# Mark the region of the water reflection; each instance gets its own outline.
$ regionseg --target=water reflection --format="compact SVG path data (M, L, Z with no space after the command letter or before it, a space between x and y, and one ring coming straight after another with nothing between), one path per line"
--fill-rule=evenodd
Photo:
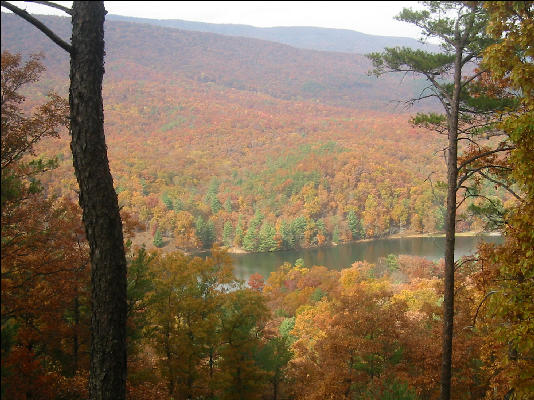
M240 254L233 255L236 275L242 279L247 279L252 274L257 272L266 277L285 262L294 264L297 259L303 258L305 266L322 265L332 269L339 269L346 268L358 261L376 262L380 257L384 257L390 254L401 254L425 257L434 261L443 258L445 242L445 237L427 237L425 238L410 238L384 239L341 245L330 248L306 249L270 253ZM502 243L502 238L498 236L472 236L470 237L456 237L456 245L455 258L457 259L463 256L473 254L479 241L483 240L492 243Z

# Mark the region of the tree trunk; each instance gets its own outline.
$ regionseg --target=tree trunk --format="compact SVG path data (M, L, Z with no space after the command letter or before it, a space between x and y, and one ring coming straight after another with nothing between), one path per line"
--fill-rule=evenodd
M104 22L106 13L103 2L75 1L73 5L72 24L72 45L70 79L71 147L75 172L79 187L79 200L83 213L83 220L90 248L92 293L91 344L91 360L89 386L90 399L108 399L121 400L125 398L126 375L126 264L123 241L122 227L117 198L109 168L105 141L102 93L102 83L104 71Z
M450 400L451 390L452 352L454 309L454 274L455 262L454 258L455 242L456 204L458 165L457 167L458 123L459 102L461 83L461 69L462 51L457 47L454 74L454 89L448 124L448 148L447 171L447 182L448 186L447 197L446 235L445 258L444 285L443 320L442 347L441 388L440 400Z

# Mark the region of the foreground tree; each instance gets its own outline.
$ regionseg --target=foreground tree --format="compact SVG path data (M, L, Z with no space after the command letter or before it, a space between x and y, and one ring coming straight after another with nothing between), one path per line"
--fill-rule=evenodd
M39 106L29 115L22 111L25 97L19 93L28 84L37 81L44 68L40 62L40 56L32 56L24 63L21 56L3 52L1 60L1 102L2 118L1 141L1 207L1 269L2 397L18 398L48 395L52 397L73 383L63 385L65 376L73 377L83 363L78 351L86 342L79 332L84 316L70 317L74 312L73 297L79 297L88 284L86 247L80 230L81 218L71 201L58 201L45 195L39 182L40 174L56 166L56 161L36 158L34 147L42 138L58 137L61 130L67 126L68 103L55 94L49 94L49 101Z
M83 212L83 220L90 248L92 291L90 394L90 399L124 399L126 383L126 261L123 240L122 225L117 198L109 168L105 141L102 93L102 83L104 71L104 21L106 13L103 2L75 1L71 10L51 2L44 2L52 7L59 8L72 15L72 44L65 42L44 25L26 12L7 2L1 4L34 25L70 54L71 58L70 77L70 129L72 137L71 146L74 167L79 186L79 202Z
M502 38L501 42L491 46L485 51L484 64L491 72L492 78L520 96L521 104L517 110L504 118L500 127L508 133L516 148L512 154L513 173L521 194L521 199L509 210L504 231L505 243L499 247L484 246L480 252L478 264L480 268L479 283L482 288L479 319L475 316L474 327L487 332L488 340L486 359L492 375L490 383L495 394L504 399L531 399L534 388L534 250L534 151L534 2L504 2L492 1L484 3L489 15L488 32L496 38Z
M468 95L476 83L476 79L485 72L481 71L465 76L471 64L471 71L481 58L483 49L491 42L484 32L487 18L480 2L433 2L422 2L426 10L418 11L406 9L398 16L399 20L412 23L422 29L424 36L438 38L442 44L443 53L432 53L404 48L386 48L385 53L375 53L368 55L375 67L374 74L379 75L389 72L399 72L412 73L423 76L430 84L417 99L412 99L410 103L428 98L435 98L441 103L445 114L419 115L414 119L414 123L433 128L448 137L448 141L445 156L447 164L447 194L445 227L446 235L444 286L441 382L441 400L450 399L451 385L451 369L454 307L455 273L455 262L454 257L457 205L457 195L460 190L465 188L464 182L477 174L484 176L487 171L497 173L507 168L499 163L477 164L486 157L511 150L505 142L492 149L483 148L474 141L477 134L492 127L488 105L483 106ZM466 140L470 143L474 143L479 151L459 160L458 151L460 140Z

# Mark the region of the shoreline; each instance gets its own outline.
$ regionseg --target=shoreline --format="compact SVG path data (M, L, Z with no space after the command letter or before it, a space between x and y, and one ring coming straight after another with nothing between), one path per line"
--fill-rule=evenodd
M332 242L327 245L321 246L314 246L300 249L332 248L342 245L346 245L354 243L362 243L380 240L394 239L429 238L436 238L445 237L445 232L423 233L403 232L382 237L361 239L339 243ZM139 246L143 245L149 250L158 250L164 253L175 251L179 251L188 256L202 255L210 251L209 249L183 249L172 245L169 240L162 248L157 248L150 243L150 239L148 236L142 240L136 240L135 245ZM456 233L456 237L494 236L501 236L500 232L468 231L466 232L460 232ZM234 247L221 246L221 248L226 249L228 253L234 255L272 253L281 252L287 250L279 250L272 252L249 252L242 248ZM297 249L287 249L290 250L299 250Z
M331 242L331 245L309 247L302 249L321 248L330 248L342 245L354 243L361 243L387 239L419 238L437 238L446 236L445 232L436 232L434 233L399 233L383 237L362 239L339 243ZM457 232L455 236L459 237L493 236L501 236L501 232L468 231L466 232ZM272 252L250 252L241 248L233 247L222 247L226 248L229 254L252 254L273 253L285 250L280 250ZM288 249L292 251L297 249ZM207 249L202 251L208 251Z

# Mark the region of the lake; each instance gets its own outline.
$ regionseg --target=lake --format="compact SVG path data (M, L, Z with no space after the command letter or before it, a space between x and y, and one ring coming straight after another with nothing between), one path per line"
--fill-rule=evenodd
M252 273L259 273L266 278L281 265L285 262L294 264L297 259L302 258L306 267L321 265L333 269L341 269L350 267L356 261L376 262L380 257L384 257L390 254L420 256L436 261L444 256L445 237L413 237L411 238L391 238L345 244L332 247L293 250L267 253L231 254L234 261L236 276L241 279L247 279ZM473 254L479 242L502 243L502 236L481 235L479 236L457 236L456 241L455 258L457 259L463 256Z

